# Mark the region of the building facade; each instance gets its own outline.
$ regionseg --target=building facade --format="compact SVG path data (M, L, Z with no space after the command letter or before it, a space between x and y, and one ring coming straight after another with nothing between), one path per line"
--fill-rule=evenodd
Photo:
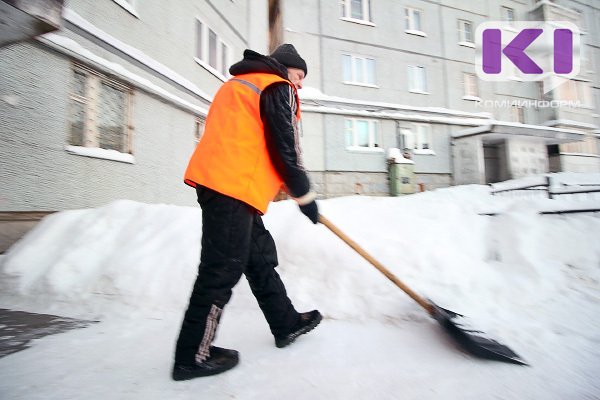
M306 163L320 192L329 196L359 193L388 194L388 149L394 147L402 149L412 157L416 174L415 186L428 189L456 184L489 183L539 173L559 171L600 172L598 117L600 97L597 69L600 65L600 4L594 1L572 0L491 0L472 2L453 0L355 0L330 1L306 0L301 2L281 2L281 22L275 36L296 45L309 62L309 71L301 97L303 101L303 145ZM571 21L582 29L582 69L577 78L544 95L539 82L525 82L517 78L508 82L485 82L476 76L475 30L480 23L488 21ZM576 106L547 107L552 100L575 101Z
M182 184L182 172L201 134L207 110L218 87L228 78L227 68L249 47L264 54L282 42L293 43L308 63L308 75L301 96L303 113L301 138L304 162L319 193L324 197L353 194L388 195L388 150L398 148L414 162L414 188L430 189L464 183L488 183L548 171L600 171L599 132L600 5L591 0L488 0L469 3L457 0L305 0L298 2L270 0L179 0L177 6L156 0L65 0L61 30L0 48L0 136L1 178L0 212L40 212L98 206L120 197L150 203L196 204L193 193ZM475 75L475 30L478 24L492 20L570 20L582 28L582 68L579 77L545 95L537 82L487 82ZM577 106L554 108L537 105L550 100L578 100ZM537 101L536 106L520 105L524 101Z
M183 173L187 162L202 132L203 122L214 93L227 78L229 66L240 58L244 49L250 47L266 52L268 41L268 2L259 0L207 1L179 0L176 8L169 2L154 0L68 0L64 5L61 30L29 40L0 48L0 146L2 194L0 198L0 212L50 211L99 206L115 199L122 198L151 203L195 204L195 194L183 184Z

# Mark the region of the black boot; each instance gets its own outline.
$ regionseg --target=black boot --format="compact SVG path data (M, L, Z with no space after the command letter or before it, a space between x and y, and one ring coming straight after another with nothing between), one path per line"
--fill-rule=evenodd
M316 310L304 313L301 313L298 321L294 327L291 332L286 335L280 336L275 336L275 343L278 348L282 348L294 342L297 337L310 331L313 329L321 322L322 318L321 314Z
M226 349L214 346L210 346L210 356L201 363L195 363L191 365L175 364L173 368L172 376L173 380L178 381L186 380L198 377L214 375L224 372L236 366L239 361L239 353L234 350Z

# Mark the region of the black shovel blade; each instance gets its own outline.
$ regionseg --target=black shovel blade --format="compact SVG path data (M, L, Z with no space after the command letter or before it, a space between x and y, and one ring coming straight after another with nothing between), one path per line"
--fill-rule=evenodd
M459 323L452 320L463 316L462 315L438 306L432 302L429 303L433 306L432 317L438 321L449 335L465 350L476 357L493 360L522 365L528 365L523 359L508 347L497 342L497 341L475 334L484 332L469 330L461 327Z

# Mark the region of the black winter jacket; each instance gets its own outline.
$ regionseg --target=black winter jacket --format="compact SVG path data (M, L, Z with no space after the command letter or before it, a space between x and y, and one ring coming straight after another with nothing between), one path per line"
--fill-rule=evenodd
M297 198L304 196L310 191L310 185L308 177L301 161L297 122L295 114L298 106L293 90L289 84L282 82L268 86L262 93L260 97L260 106L261 118L265 127L265 136L270 157L277 171L287 187L291 196ZM288 80L287 68L271 57L265 56L251 50L245 50L243 60L231 66L229 71L232 76L250 73L265 73L274 74Z

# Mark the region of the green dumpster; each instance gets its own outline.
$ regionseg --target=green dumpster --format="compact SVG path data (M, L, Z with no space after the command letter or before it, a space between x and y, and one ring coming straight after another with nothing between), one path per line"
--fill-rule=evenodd
M415 175L414 170L414 163L413 161L403 157L399 149L393 148L388 151L388 165L390 189L390 196L397 196L415 193L416 189Z

